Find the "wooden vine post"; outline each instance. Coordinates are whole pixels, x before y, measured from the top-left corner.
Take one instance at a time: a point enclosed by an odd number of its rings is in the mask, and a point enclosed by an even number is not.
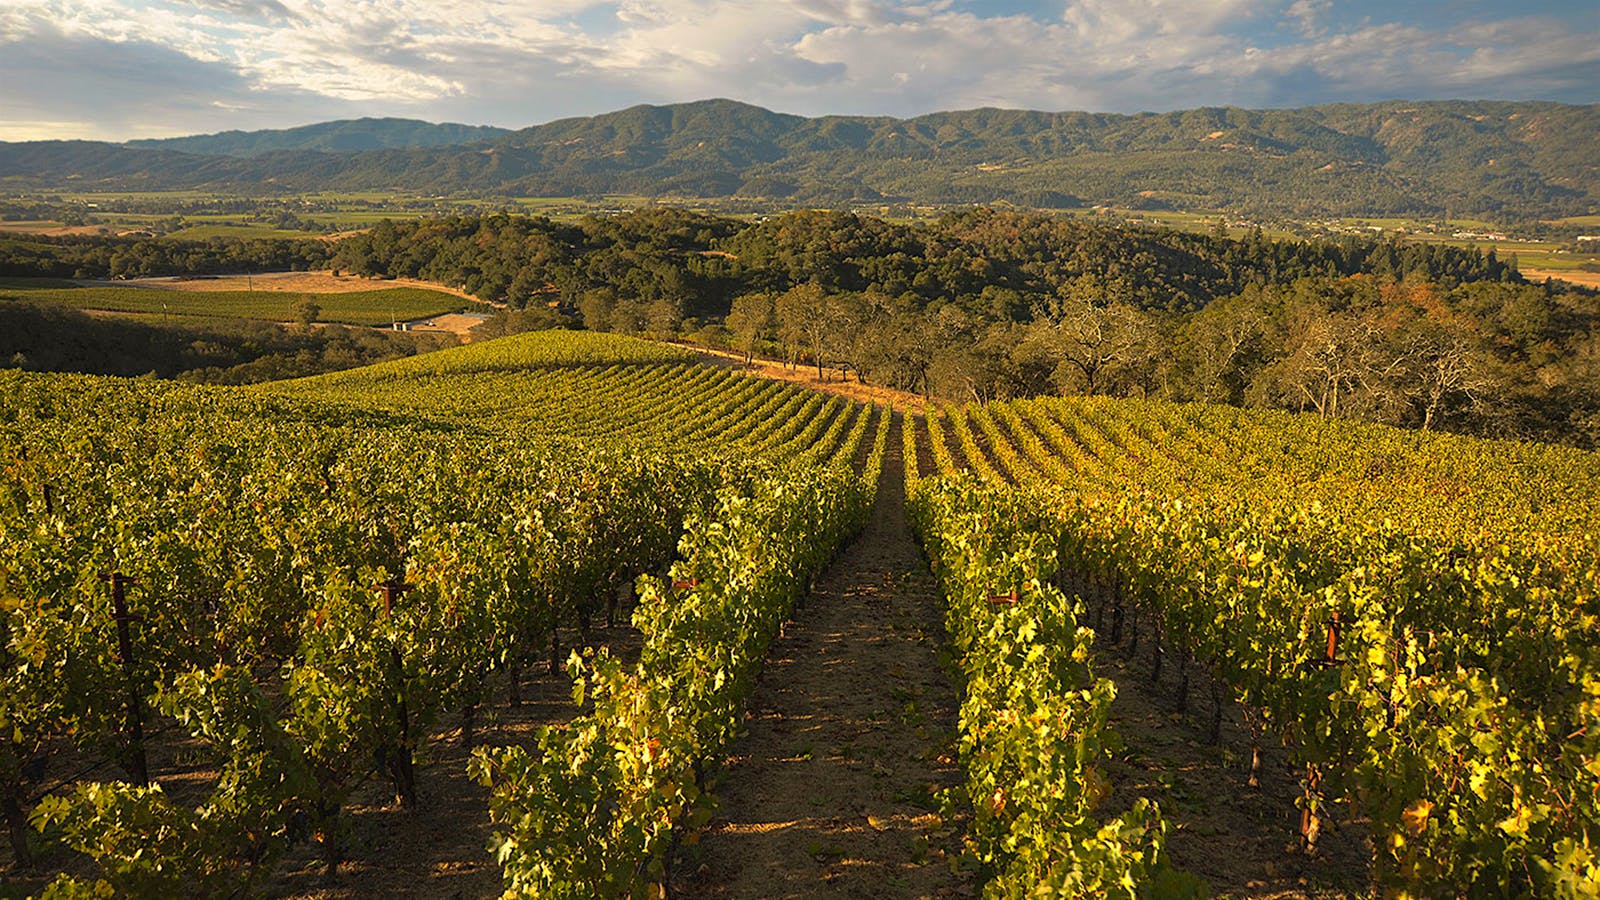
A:
[[[390,657],[391,677],[396,688],[394,695],[394,710],[398,727],[398,740],[387,761],[396,786],[397,800],[404,809],[414,809],[417,802],[414,767],[414,750],[410,727],[410,717],[403,661],[398,643],[390,642]],[[399,578],[376,584],[372,587],[383,597],[385,615],[392,617],[396,601],[415,587]]]
[[[1318,795],[1322,774],[1314,764],[1307,764],[1303,797],[1304,805],[1301,811],[1300,832],[1306,853],[1314,851],[1321,829],[1320,817],[1313,811],[1313,804]],[[1333,611],[1327,627],[1324,659],[1317,662],[1321,668],[1329,669],[1338,666],[1337,652],[1340,623],[1338,611]]]
[[[126,736],[129,742],[128,764],[130,777],[139,784],[149,784],[148,764],[144,743],[142,701],[136,673],[136,664],[132,644],[130,623],[141,620],[128,612],[125,587],[138,581],[117,571],[105,575],[110,584],[113,617],[117,630],[117,656],[126,680]]]
[[[53,516],[55,512],[54,498],[52,486],[48,480],[41,479],[40,482],[42,498],[47,516]],[[19,461],[26,464],[30,459],[28,446],[21,446],[18,451],[18,457]]]
[[[992,606],[1014,606],[1018,604],[1020,600],[1019,590],[1013,588],[1010,592],[1003,594],[990,593],[986,595],[986,602]]]
[[[1125,613],[1120,579],[1113,579],[1110,586],[1112,621],[1110,639],[1112,645],[1121,645]],[[1137,640],[1135,636],[1134,646],[1130,652],[1136,652],[1137,646]]]
[[[22,770],[23,764],[19,750],[12,742],[9,731],[0,730],[0,812],[6,821],[15,868],[24,871],[31,869],[33,861],[29,840],[31,829],[23,805],[26,795]],[[0,667],[8,668],[13,664],[9,650],[9,635],[0,629]]]

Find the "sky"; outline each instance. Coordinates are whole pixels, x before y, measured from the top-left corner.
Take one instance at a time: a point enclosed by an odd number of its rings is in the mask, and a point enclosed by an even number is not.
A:
[[[396,116],[513,128],[633,106],[725,97],[797,114],[907,115],[979,107],[1136,112],[1227,105],[1260,108],[1393,99],[1536,99],[1600,103],[1600,1],[1580,0],[1378,2],[1370,0],[512,0],[0,0],[0,140],[67,138],[110,140],[290,126],[358,116]]]

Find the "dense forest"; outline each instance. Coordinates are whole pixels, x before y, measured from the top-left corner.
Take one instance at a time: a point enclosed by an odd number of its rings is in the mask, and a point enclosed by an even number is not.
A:
[[[951,303],[1000,318],[1027,320],[1039,303],[1086,277],[1099,283],[1107,295],[1146,310],[1194,311],[1249,284],[1282,283],[1304,277],[1370,274],[1384,278],[1458,282],[1521,280],[1512,268],[1492,254],[1438,244],[1381,242],[1354,237],[1333,241],[1271,241],[1258,232],[1193,234],[1170,229],[1108,226],[1053,217],[977,209],[951,214],[931,224],[900,224],[841,211],[798,211],[753,222],[658,207],[618,216],[591,216],[569,223],[510,214],[385,223],[337,243],[330,262],[342,270],[367,276],[420,278],[459,287],[481,298],[520,307],[539,300],[575,306],[593,289],[608,289],[625,305],[667,304],[678,318],[722,317],[738,294],[813,283],[828,291],[904,296],[921,305]]]
[[[331,264],[360,275],[430,279],[529,310],[527,328],[565,322],[593,329],[677,337],[781,357],[927,395],[979,400],[1047,393],[1107,393],[1285,408],[1413,426],[1594,444],[1600,436],[1600,304],[1593,292],[1527,283],[1495,255],[1436,244],[1358,241],[1279,242],[1253,232],[1233,236],[1108,227],[1037,215],[970,209],[928,225],[904,225],[840,212],[796,212],[752,223],[665,208],[562,224],[539,218],[490,216],[383,225],[338,244]]]
[[[465,145],[340,152],[303,148],[319,144],[239,136],[222,143],[166,143],[145,147],[78,141],[0,143],[0,179],[14,187],[144,191],[201,188],[258,192],[393,191],[504,197],[618,194],[684,198],[745,198],[777,207],[883,201],[935,204],[1007,203],[1032,209],[1101,204],[1138,208],[1225,209],[1252,216],[1470,216],[1505,221],[1579,215],[1600,211],[1600,171],[1592,163],[1600,129],[1600,106],[1529,102],[1460,101],[1345,104],[1278,110],[1215,108],[1131,115],[986,109],[936,113],[914,118],[786,115],[722,99],[666,106],[640,106],[604,115],[556,121]],[[227,155],[244,146],[279,149],[245,158]]]

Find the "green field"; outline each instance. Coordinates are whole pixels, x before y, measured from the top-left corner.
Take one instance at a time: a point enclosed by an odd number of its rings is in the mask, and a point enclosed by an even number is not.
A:
[[[179,291],[134,287],[70,288],[48,287],[30,290],[15,280],[0,283],[0,301],[21,299],[87,309],[132,313],[241,318],[283,322],[296,320],[295,305],[309,297],[320,309],[318,321],[370,326],[386,325],[395,320],[406,321],[459,310],[468,305],[461,298],[440,292],[417,288],[393,288],[342,293],[318,293],[251,291]]]
[[[408,219],[459,214],[480,214],[502,208],[567,220],[591,213],[649,205],[651,198],[633,195],[609,195],[597,198],[557,197],[502,198],[425,196],[411,193],[372,191],[350,192],[329,191],[277,197],[246,197],[202,191],[145,192],[69,192],[51,193],[62,201],[83,207],[94,220],[114,229],[162,229],[174,214],[183,216],[183,227],[164,236],[179,239],[202,240],[214,237],[259,238],[315,237],[316,232],[277,228],[270,224],[277,212],[285,209],[316,225],[343,230],[365,228],[385,219]],[[195,209],[195,205],[233,204],[249,200],[261,204],[256,210]],[[37,221],[30,223],[38,228],[59,227],[57,221]]]
[[[166,236],[174,239],[201,240],[217,237],[236,239],[292,238],[303,238],[308,236],[307,232],[294,230],[280,229],[265,225],[230,223],[215,223],[189,226],[170,233]]]

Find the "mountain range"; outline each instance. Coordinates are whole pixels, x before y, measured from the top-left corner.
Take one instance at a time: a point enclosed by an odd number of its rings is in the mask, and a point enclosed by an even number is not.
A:
[[[508,129],[450,123],[438,124],[404,118],[362,118],[327,122],[285,129],[246,131],[234,130],[211,134],[159,139],[127,140],[125,146],[147,149],[169,150],[194,154],[250,157],[281,150],[310,150],[340,152],[462,144],[494,138],[509,133]]]
[[[1467,215],[1503,220],[1600,212],[1600,106],[1490,101],[1385,102],[1267,110],[1212,108],[1133,115],[988,109],[936,113],[913,118],[787,115],[726,99],[661,106],[644,105],[598,116],[565,119],[506,133],[401,120],[358,120],[270,132],[244,132],[120,144],[78,141],[0,142],[0,186],[16,189],[131,190],[206,189],[262,194],[328,190],[395,191],[492,197],[620,194],[690,198],[743,198],[786,206],[873,202],[936,204],[1002,203],[1047,208],[1103,203],[1138,208],[1219,209],[1294,216]]]

